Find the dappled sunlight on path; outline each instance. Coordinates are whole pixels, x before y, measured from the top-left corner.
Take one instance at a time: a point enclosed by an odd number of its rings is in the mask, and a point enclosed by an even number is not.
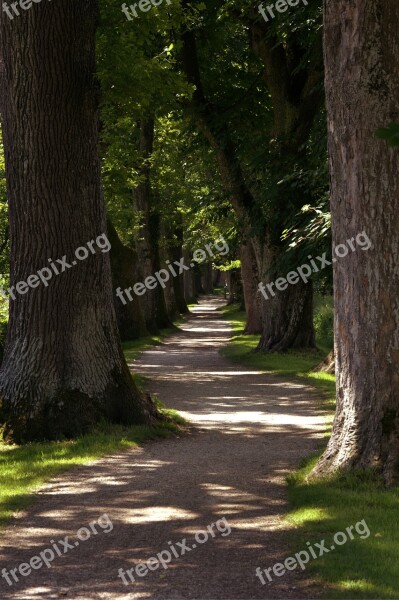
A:
[[[293,553],[288,541],[289,525],[280,518],[287,508],[285,478],[304,456],[316,449],[325,429],[324,418],[316,412],[315,393],[299,383],[290,383],[254,370],[238,367],[219,355],[218,351],[227,341],[231,331],[215,309],[223,303],[219,298],[208,298],[193,310],[193,316],[172,336],[161,345],[146,352],[134,364],[134,370],[151,379],[150,389],[170,406],[180,411],[192,423],[187,436],[151,443],[141,448],[100,460],[55,479],[41,491],[36,504],[5,533],[0,565],[12,569],[66,535],[75,540],[77,531],[106,512],[115,527],[108,533],[101,532],[54,561],[52,567],[34,571],[9,590],[4,580],[0,581],[0,598],[32,599],[64,597],[78,599],[198,599],[305,598],[306,592],[293,572],[263,587],[255,576],[256,566],[269,567]],[[225,516],[232,529],[230,536],[218,535],[170,563],[167,570],[160,568],[126,586],[118,577],[118,568],[128,569],[168,548],[168,543],[193,538],[194,534]]]

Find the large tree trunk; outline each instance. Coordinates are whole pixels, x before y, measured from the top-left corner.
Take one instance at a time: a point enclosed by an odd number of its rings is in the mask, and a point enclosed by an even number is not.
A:
[[[337,366],[337,410],[330,442],[316,469],[315,473],[324,474],[349,467],[380,468],[389,484],[397,477],[399,462],[399,286],[397,259],[399,252],[399,152],[375,137],[375,130],[399,118],[399,3],[395,0],[376,0],[366,3],[361,0],[327,0],[325,4],[325,54],[331,182],[331,200],[334,246],[365,232],[373,246],[367,251],[359,248],[334,264],[335,316],[335,351]]]
[[[137,264],[138,260],[137,253],[133,250],[122,243],[115,228],[109,218],[107,221],[108,238],[112,247],[110,253],[112,277],[114,293],[114,303],[120,336],[123,341],[135,339],[144,336],[148,333],[146,327],[145,320],[139,296],[132,294],[132,302],[124,296],[125,305],[114,291],[118,288],[124,290],[133,286],[138,280]]]
[[[269,352],[283,352],[293,348],[314,348],[315,340],[313,320],[313,287],[310,281],[306,285],[302,280],[294,285],[289,285],[285,291],[271,290],[275,293],[274,297],[265,287],[266,298],[261,292],[262,322],[262,334],[256,351]],[[255,255],[257,259],[258,271],[264,275],[260,278],[264,285],[276,278],[271,276],[276,255],[280,250],[263,244],[259,238],[252,238]]]
[[[241,276],[242,280],[246,314],[246,324],[244,334],[260,334],[262,331],[262,323],[261,300],[258,285],[258,272],[256,258],[251,241],[246,242],[244,241],[241,246],[240,250],[241,268]]]
[[[262,298],[263,326],[262,335],[256,350],[264,352],[283,352],[291,348],[313,348],[315,344],[313,321],[313,290],[311,282],[306,284],[300,282],[295,285],[288,286],[286,291],[277,291],[276,297],[266,300]]]
[[[106,218],[100,183],[95,67],[95,24],[97,20],[97,6],[95,0],[83,0],[78,3],[42,3],[11,21],[3,11],[0,16],[1,49],[0,98],[3,124],[9,206],[11,250],[11,285],[15,286],[51,263],[66,255],[69,264],[73,262],[75,250],[106,232]],[[123,423],[149,423],[155,413],[151,403],[141,397],[132,380],[122,354],[114,309],[109,253],[97,251],[64,272],[53,276],[46,286],[41,283],[16,295],[10,306],[10,320],[4,359],[0,375],[1,405],[1,421],[5,423],[5,437],[16,442],[73,437],[87,431],[102,419]]]

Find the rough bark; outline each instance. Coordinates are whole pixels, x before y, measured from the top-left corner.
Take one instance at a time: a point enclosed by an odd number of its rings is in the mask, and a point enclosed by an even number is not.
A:
[[[276,296],[262,301],[263,317],[263,333],[256,351],[269,352],[283,352],[291,348],[306,348],[315,346],[313,322],[313,291],[311,281],[307,284],[300,282],[295,285],[288,286],[285,291],[277,292]]]
[[[106,231],[106,217],[100,182],[100,168],[98,156],[98,127],[95,73],[95,25],[98,17],[95,0],[83,0],[78,3],[42,3],[11,21],[3,11],[0,16],[1,42],[0,100],[3,125],[9,207],[11,254],[11,286],[15,285],[49,264],[49,257],[55,260],[64,256],[72,262],[75,250]],[[133,382],[123,357],[115,316],[109,254],[98,251],[66,271],[54,276],[47,286],[42,285],[18,295],[11,301],[9,328],[0,378],[1,403],[0,418],[5,424],[5,437],[16,442],[73,437],[87,431],[102,419],[123,423],[149,423],[156,413],[152,404],[140,395]]]
[[[285,291],[276,291],[275,296],[269,293],[266,287],[266,298],[261,292],[262,328],[262,334],[256,351],[269,352],[283,352],[293,348],[313,348],[315,344],[313,317],[313,287],[310,281],[305,285],[301,281],[295,285],[289,285]],[[278,252],[276,248],[252,238],[252,242],[258,266],[258,272],[262,274],[261,281],[265,284],[277,279],[274,271],[270,269],[270,265],[274,265],[274,258]]]
[[[399,285],[397,258],[399,254],[399,213],[398,208],[399,186],[399,152],[375,137],[376,129],[399,119],[399,5],[397,0],[376,0],[372,2],[336,0],[327,0],[325,4],[325,56],[331,186],[331,206],[333,221],[333,244],[339,244],[365,231],[373,246],[365,252],[359,248],[334,264],[335,326],[335,351],[337,367],[337,407],[332,436],[327,448],[314,473],[324,475],[340,469],[353,468],[377,468],[383,473],[387,484],[397,479],[399,462]]]
[[[168,317],[171,323],[179,317],[179,312],[176,301],[174,293],[173,281],[169,280],[170,281],[165,282],[165,288],[163,289],[163,293]],[[167,268],[167,265],[162,262],[162,268]]]
[[[182,273],[173,278],[173,283],[174,295],[178,312],[181,314],[185,314],[189,312],[189,311],[185,297],[184,288],[184,279]],[[175,260],[181,260],[181,251],[179,258]]]
[[[145,320],[139,296],[132,294],[133,301],[130,301],[125,297],[126,304],[123,303],[120,298],[116,296],[115,291],[119,287],[123,290],[133,286],[138,280],[138,273],[137,266],[138,258],[136,252],[122,243],[115,228],[109,218],[107,221],[108,238],[112,247],[110,253],[112,278],[114,294],[114,303],[120,336],[123,341],[135,339],[147,335]]]
[[[324,372],[330,374],[335,374],[335,360],[334,351],[332,350],[323,361],[316,366],[313,370],[315,372]]]
[[[242,280],[246,314],[246,324],[244,334],[260,334],[262,331],[262,323],[261,300],[258,288],[258,272],[255,255],[251,241],[242,243],[240,250],[241,268],[241,276]]]

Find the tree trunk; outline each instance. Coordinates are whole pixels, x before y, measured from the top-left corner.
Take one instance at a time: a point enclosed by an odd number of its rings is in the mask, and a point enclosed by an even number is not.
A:
[[[138,280],[137,264],[138,260],[136,252],[123,244],[119,238],[118,234],[110,219],[107,222],[108,236],[111,246],[110,256],[112,277],[114,293],[114,303],[120,336],[123,341],[135,339],[139,338],[148,334],[145,323],[145,320],[139,296],[132,294],[132,301],[129,301],[124,295],[125,305],[115,293],[115,290],[120,287],[123,290],[133,286]]]
[[[332,350],[323,361],[316,366],[313,370],[315,372],[324,372],[330,374],[335,374],[335,360],[334,351]]]
[[[173,281],[169,279],[170,280],[165,282],[165,287],[163,290],[164,299],[166,306],[167,314],[170,321],[172,324],[179,316],[179,312],[176,301],[174,291]],[[167,268],[167,264],[162,261],[162,268]]]
[[[94,246],[95,252],[73,265],[75,250],[106,232],[106,217],[100,182],[100,168],[98,154],[98,127],[95,73],[95,25],[97,21],[97,7],[94,0],[83,0],[79,3],[45,3],[35,6],[12,21],[2,12],[0,17],[1,41],[1,74],[0,99],[3,124],[9,206],[11,251],[11,286],[26,280],[45,266],[50,274],[49,264],[58,266],[60,273],[44,284],[35,282],[31,290],[24,284],[11,302],[9,327],[4,359],[0,374],[1,406],[1,421],[5,423],[4,438],[18,442],[75,437],[86,432],[102,419],[120,423],[149,423],[156,414],[154,406],[137,391],[123,357],[115,316],[109,254]],[[64,273],[57,260],[64,256],[73,266]]]
[[[168,257],[172,264],[176,261],[176,262],[180,261],[183,256],[183,226],[180,221],[174,228],[174,231],[169,234],[169,242],[168,247],[169,257]],[[184,277],[182,273],[179,273],[179,269],[177,269],[177,275],[172,278],[173,289],[177,308],[180,314],[187,314],[189,311],[185,297],[184,288]],[[179,216],[176,217],[180,220]]]
[[[222,279],[221,275],[221,271],[218,269],[214,269],[213,272],[213,287],[214,289],[221,286],[221,279]]]
[[[139,214],[139,221],[140,225],[137,242],[137,251],[139,259],[139,281],[142,282],[149,276],[153,276],[157,269],[154,268],[153,255],[153,242],[152,237],[154,233],[150,231],[151,204],[151,165],[150,161],[153,150],[154,130],[154,119],[142,119],[140,123],[140,150],[142,157],[142,164],[139,170],[142,179],[137,187],[134,191],[134,205],[136,210]],[[158,315],[158,292],[156,288],[153,290],[147,290],[142,297],[147,331],[156,334],[159,332]]]
[[[399,462],[399,290],[397,258],[399,254],[399,213],[398,208],[399,186],[399,152],[375,137],[376,129],[399,119],[399,37],[399,5],[397,0],[378,0],[366,3],[360,0],[327,0],[325,16],[325,55],[331,185],[331,201],[334,246],[356,237],[362,232],[371,240],[371,248],[367,250],[358,248],[334,264],[335,316],[335,351],[337,367],[337,408],[332,435],[327,449],[316,468],[315,474],[325,474],[344,468],[379,468],[389,484],[397,478]]]
[[[203,264],[202,269],[203,288],[205,294],[212,294],[214,290],[213,287],[213,278],[212,263],[208,263]]]
[[[197,298],[200,294],[204,294],[204,291],[202,283],[202,277],[201,270],[198,264],[196,263],[195,263],[191,270],[192,270],[194,279],[194,291]]]
[[[261,300],[258,288],[258,273],[257,264],[252,244],[250,241],[242,243],[240,250],[241,268],[241,276],[242,280],[246,314],[246,324],[244,334],[260,334],[262,331],[262,323]]]
[[[262,335],[256,351],[269,352],[284,352],[291,348],[314,348],[315,340],[313,320],[313,288],[311,282],[305,284],[301,281],[293,285],[289,285],[285,291],[271,290],[275,293],[274,297],[269,291],[265,284],[270,283],[270,279],[266,278],[265,274],[272,274],[275,257],[279,250],[263,244],[259,238],[251,238],[258,266],[258,272],[263,274],[261,281],[265,287],[266,298],[261,292],[262,322]]]
[[[149,218],[149,239],[151,251],[151,261],[153,270],[151,275],[153,275],[161,269],[160,247],[161,227],[160,214],[155,208],[150,211]],[[172,322],[168,314],[163,288],[159,283],[153,291],[155,302],[155,316],[157,328],[160,329],[166,328],[172,326]]]
[[[184,282],[184,290],[185,300],[187,304],[195,303],[197,301],[197,297],[195,289],[195,281],[193,268],[189,270],[185,270],[183,274]],[[183,251],[184,263],[186,265],[190,265],[191,261],[192,254],[188,250],[184,249]]]
[[[228,303],[226,304],[230,305],[234,304],[237,300],[237,273],[235,269],[230,269],[232,270],[227,271],[226,276],[227,274],[228,296]]]
[[[256,351],[269,352],[283,352],[291,348],[315,348],[315,343],[313,323],[313,291],[311,281],[306,284],[300,282],[295,285],[291,285],[284,291],[277,291],[275,298],[262,299],[263,323],[263,332]]]
[[[251,9],[250,39],[252,48],[262,61],[264,67],[263,78],[272,101],[273,111],[273,130],[271,136],[276,164],[281,165],[299,163],[303,154],[303,149],[315,120],[322,106],[324,97],[322,82],[323,68],[321,57],[321,34],[316,34],[309,50],[309,57],[306,62],[293,34],[283,43],[269,22],[259,18],[257,10]],[[313,322],[313,314],[312,285],[299,283],[283,292],[278,292],[274,298],[266,300],[262,296],[263,329],[258,351],[285,351],[292,347],[313,347],[315,344]],[[262,283],[265,274],[272,272],[277,258],[285,250],[275,238],[274,232],[269,230],[269,237],[253,239],[254,248],[257,253],[258,267]],[[284,201],[283,195],[274,206],[277,213]],[[298,196],[298,210],[304,204]],[[280,218],[281,231],[285,228]]]

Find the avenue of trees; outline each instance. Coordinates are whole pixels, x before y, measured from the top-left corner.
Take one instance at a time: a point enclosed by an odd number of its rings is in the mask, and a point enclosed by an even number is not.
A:
[[[399,6],[396,0],[361,1],[321,0],[292,8],[266,23],[253,0],[174,0],[128,21],[116,0],[40,3],[13,20],[0,14],[0,110],[4,151],[0,157],[0,243],[3,286],[15,286],[56,258],[73,255],[75,250],[106,231],[112,246],[110,253],[96,252],[52,282],[11,299],[0,377],[0,418],[4,439],[15,443],[77,436],[104,419],[116,423],[154,423],[161,418],[150,398],[137,390],[123,357],[121,342],[157,333],[187,311],[198,295],[228,285],[230,294],[246,308],[246,333],[259,335],[258,352],[282,352],[314,348],[313,293],[334,290],[337,409],[332,438],[315,471],[319,475],[343,468],[372,467],[382,471],[388,484],[395,480],[399,458],[399,304],[398,150],[394,141],[399,115]],[[368,252],[352,252],[332,269],[326,269],[266,299],[257,289],[292,270],[364,231],[373,243]],[[223,236],[230,253],[202,263],[123,305],[114,290],[128,288],[184,257],[187,265],[194,251]]]

